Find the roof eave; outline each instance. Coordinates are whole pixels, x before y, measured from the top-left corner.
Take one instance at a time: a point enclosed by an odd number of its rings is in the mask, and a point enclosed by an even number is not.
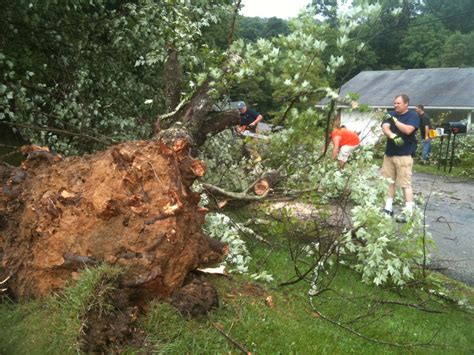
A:
[[[474,111],[474,107],[453,107],[445,106],[447,107],[441,106],[428,106],[424,105],[424,109],[427,110],[459,110],[470,111]],[[381,108],[393,108],[393,105],[368,105],[369,108],[374,108],[372,109]],[[316,104],[315,107],[320,108],[326,107],[327,105]],[[345,105],[339,105],[336,107],[341,108],[348,108],[351,106]],[[409,108],[413,109],[417,106],[409,106]]]

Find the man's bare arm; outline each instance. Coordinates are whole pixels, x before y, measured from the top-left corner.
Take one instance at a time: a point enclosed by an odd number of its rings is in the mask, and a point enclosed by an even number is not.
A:
[[[263,117],[260,113],[255,120],[251,123],[250,122],[250,126],[256,126],[259,122],[263,120]]]
[[[397,128],[403,133],[406,135],[409,135],[412,134],[415,130],[417,128],[411,125],[405,124],[397,120],[394,120],[394,123]]]

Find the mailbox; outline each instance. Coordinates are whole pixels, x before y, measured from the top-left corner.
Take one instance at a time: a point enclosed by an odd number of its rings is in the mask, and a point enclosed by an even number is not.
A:
[[[467,133],[467,125],[463,123],[459,122],[449,122],[447,123],[446,123],[444,131],[449,134],[463,134]]]

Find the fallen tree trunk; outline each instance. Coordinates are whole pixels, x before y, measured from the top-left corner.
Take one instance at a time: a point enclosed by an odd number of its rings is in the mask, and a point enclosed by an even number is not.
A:
[[[217,186],[205,183],[202,184],[205,191],[211,196],[218,199],[217,204],[219,208],[223,208],[231,201],[238,201],[246,203],[260,201],[266,199],[274,187],[282,179],[280,169],[267,171],[263,174],[243,192],[234,192],[225,190]],[[254,194],[251,194],[252,189]]]
[[[207,210],[197,206],[201,196],[189,189],[193,181],[205,173],[204,163],[189,156],[188,140],[181,138],[167,140],[139,141],[120,144],[93,155],[63,159],[44,150],[32,151],[20,168],[15,168],[1,190],[0,201],[4,202],[0,209],[3,223],[0,228],[0,254],[1,264],[10,279],[7,286],[14,295],[20,297],[38,297],[63,288],[66,282],[76,277],[81,268],[103,262],[124,267],[126,271],[120,282],[125,286],[141,288],[166,298],[182,285],[187,274],[194,269],[211,265],[221,260],[224,253],[224,245],[202,234],[201,228]]]

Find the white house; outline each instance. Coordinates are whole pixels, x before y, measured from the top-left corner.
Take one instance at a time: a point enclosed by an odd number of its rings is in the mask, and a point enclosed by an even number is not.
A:
[[[367,105],[374,110],[381,109],[393,109],[393,102],[395,95],[403,93],[410,97],[410,109],[414,109],[419,103],[425,107],[425,112],[430,116],[434,126],[450,121],[464,121],[468,126],[469,131],[472,127],[474,107],[474,68],[433,68],[428,69],[391,70],[379,71],[367,71],[361,72],[341,87],[340,95],[344,96],[350,93],[357,93],[359,96],[358,103]],[[366,112],[343,110],[341,119],[341,123],[353,130],[360,131],[365,143],[370,143],[375,141],[381,133],[380,126],[380,119],[374,118],[373,112]],[[322,107],[325,102],[321,102],[317,107]],[[376,132],[371,132],[372,128]]]

